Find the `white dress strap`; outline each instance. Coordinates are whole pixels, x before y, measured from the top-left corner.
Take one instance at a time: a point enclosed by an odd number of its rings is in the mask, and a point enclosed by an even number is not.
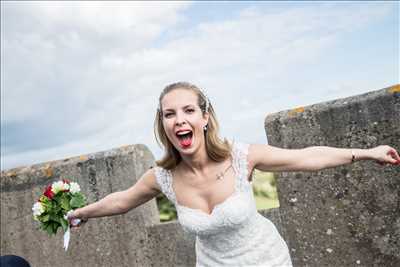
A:
[[[169,173],[169,171],[161,167],[157,166],[154,167],[155,171],[156,180],[160,187],[164,195],[174,204],[176,204],[176,200],[175,195],[172,188],[172,178]]]

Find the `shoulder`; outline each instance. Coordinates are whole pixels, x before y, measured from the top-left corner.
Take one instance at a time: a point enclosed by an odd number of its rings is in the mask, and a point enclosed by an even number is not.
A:
[[[246,175],[249,182],[253,181],[252,180],[252,173],[255,166],[253,158],[254,151],[254,144],[247,143],[245,142],[240,142],[236,141],[232,143],[232,149],[234,157],[240,163],[238,163],[241,169],[246,171]]]
[[[152,167],[144,173],[140,179],[145,185],[153,190],[160,191],[161,193],[161,186],[159,185],[158,178],[160,170],[160,167]]]
[[[232,151],[236,156],[238,158],[240,158],[246,160],[249,170],[252,170],[252,165],[253,167],[251,154],[253,150],[252,146],[254,145],[249,143],[239,141],[235,141],[231,143]]]
[[[236,153],[243,154],[247,155],[248,153],[249,148],[250,144],[243,142],[237,141],[233,141],[230,143],[232,151]]]
[[[272,147],[267,144],[259,144],[240,142],[235,142],[233,145],[233,150],[234,150],[238,151],[235,153],[240,153],[245,157],[246,157],[249,170],[253,170],[253,168],[254,168],[267,157],[268,159],[273,153],[273,147]]]

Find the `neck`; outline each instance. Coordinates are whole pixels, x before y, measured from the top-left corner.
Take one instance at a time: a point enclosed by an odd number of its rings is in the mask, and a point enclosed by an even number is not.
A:
[[[190,155],[187,155],[181,154],[182,161],[181,164],[183,168],[194,174],[203,173],[212,161],[208,156],[205,146],[205,144],[204,144],[200,146],[200,148]]]

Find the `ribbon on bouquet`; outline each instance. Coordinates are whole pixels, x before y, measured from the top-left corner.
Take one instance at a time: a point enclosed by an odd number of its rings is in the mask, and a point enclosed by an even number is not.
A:
[[[64,234],[64,247],[65,251],[67,251],[70,239],[70,223],[68,219],[68,215],[74,211],[70,210],[64,217],[68,222],[68,226],[67,230]],[[71,220],[71,226],[76,226],[80,224],[81,222],[81,220],[79,219],[75,219]]]

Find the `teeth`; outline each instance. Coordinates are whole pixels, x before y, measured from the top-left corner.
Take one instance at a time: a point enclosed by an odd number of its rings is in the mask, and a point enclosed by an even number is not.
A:
[[[177,135],[183,135],[187,134],[191,132],[190,130],[186,131],[185,131],[177,133]]]

